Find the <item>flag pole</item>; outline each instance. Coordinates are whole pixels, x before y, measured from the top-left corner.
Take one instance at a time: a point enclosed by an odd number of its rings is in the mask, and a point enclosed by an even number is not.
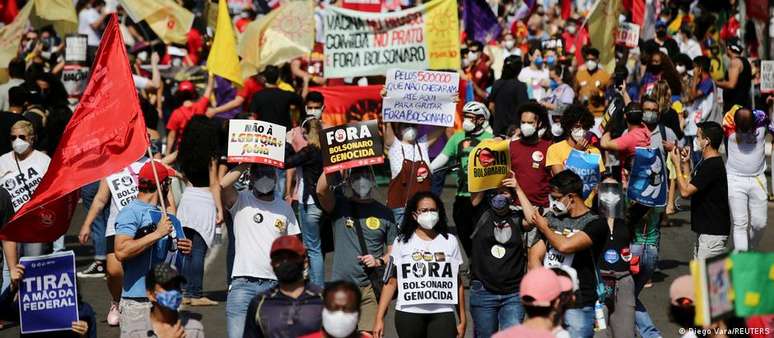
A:
[[[151,161],[151,166],[155,181],[157,187],[157,191],[159,195],[159,199],[162,207],[162,211],[166,216],[166,209],[165,196],[163,196],[157,170],[156,169],[155,163],[152,163],[154,161],[151,150],[150,145],[147,149],[147,151],[150,161]]]

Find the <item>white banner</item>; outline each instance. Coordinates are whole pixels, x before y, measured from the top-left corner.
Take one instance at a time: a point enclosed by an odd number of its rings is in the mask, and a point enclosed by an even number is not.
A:
[[[454,126],[456,111],[456,104],[454,100],[459,91],[459,73],[413,70],[391,69],[387,71],[385,89],[387,93],[383,101],[382,113],[384,122],[397,122],[452,127]]]
[[[228,162],[248,162],[265,164],[281,168],[284,167],[286,128],[283,126],[263,121],[255,120],[238,120],[234,119],[229,121],[228,152]]]
[[[774,60],[765,60],[761,62],[761,79],[760,84],[761,92],[766,93],[770,93],[774,92]]]
[[[633,48],[638,46],[639,37],[640,31],[640,26],[636,24],[624,22],[619,24],[616,36],[616,44],[623,45],[628,48]]]
[[[451,257],[446,257],[443,252],[434,253],[430,252],[416,252],[404,261],[396,261],[398,290],[398,297],[397,301],[400,306],[404,306],[428,304],[457,304],[458,292],[458,274],[459,262],[455,262]]]

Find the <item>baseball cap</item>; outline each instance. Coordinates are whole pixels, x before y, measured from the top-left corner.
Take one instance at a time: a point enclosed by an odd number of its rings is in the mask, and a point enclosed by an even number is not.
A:
[[[300,239],[296,236],[292,235],[286,235],[276,238],[272,244],[270,252],[270,256],[272,256],[276,253],[283,250],[290,251],[303,257],[306,253],[306,249]]]
[[[670,303],[676,306],[691,305],[695,300],[695,293],[693,284],[693,280],[691,275],[682,275],[674,280],[670,286],[669,292],[670,296]],[[686,302],[687,299],[690,303]]]
[[[571,267],[563,265],[561,265],[556,268],[566,272],[569,276],[568,280],[569,279],[571,283],[571,289],[569,290],[565,290],[564,287],[564,283],[563,286],[563,292],[568,291],[575,291],[579,290],[579,281],[578,277],[577,270]]]
[[[166,289],[168,288],[179,289],[182,283],[186,283],[186,278],[179,274],[176,268],[168,263],[160,263],[152,268],[146,275],[146,279],[145,282],[147,290],[152,290],[157,283]]]
[[[178,83],[177,93],[178,92],[182,92],[187,91],[194,92],[195,90],[194,84],[190,81],[186,80]]]
[[[155,179],[153,171],[153,166],[156,169],[158,176],[159,181],[162,182],[167,178],[175,175],[177,173],[172,169],[158,161],[153,160],[145,163],[140,170],[138,175],[139,179],[142,179],[150,181],[155,182]]]
[[[544,267],[538,267],[529,271],[523,278],[520,284],[520,290],[522,302],[526,305],[541,307],[547,307],[551,305],[551,302],[559,296],[561,292],[561,285],[558,276],[552,271]]]
[[[743,52],[743,48],[741,42],[738,38],[732,38],[727,41],[727,47],[733,52],[737,54],[741,54]]]

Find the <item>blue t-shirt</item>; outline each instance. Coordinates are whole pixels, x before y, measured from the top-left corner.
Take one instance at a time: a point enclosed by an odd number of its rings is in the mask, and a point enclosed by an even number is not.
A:
[[[124,271],[122,298],[131,298],[146,297],[145,276],[150,269],[153,263],[152,258],[152,250],[148,249],[140,254],[121,263]],[[116,219],[116,236],[120,235],[131,236],[133,239],[138,229],[153,223],[150,213],[151,210],[158,210],[155,206],[135,199],[120,211]]]

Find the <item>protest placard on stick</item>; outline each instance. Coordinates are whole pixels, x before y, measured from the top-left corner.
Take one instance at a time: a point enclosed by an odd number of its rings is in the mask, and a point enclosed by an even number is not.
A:
[[[509,140],[484,140],[470,152],[468,163],[468,191],[473,192],[478,192],[499,187],[503,179],[507,178],[510,173],[511,160],[510,162]]]
[[[19,285],[19,306],[21,333],[26,334],[40,332],[70,330],[73,322],[78,320],[78,309],[75,267],[75,254],[71,251],[65,251],[43,256],[31,257],[22,257],[19,261],[25,268],[24,276]]]
[[[386,74],[386,96],[383,101],[382,115],[385,122],[396,122],[420,124],[450,127],[454,126],[456,111],[456,104],[453,99],[458,95],[459,87],[459,77],[457,73],[416,70],[390,69]]]
[[[281,168],[285,167],[284,166],[286,128],[283,126],[263,121],[253,120],[230,120],[229,124],[228,147],[228,162],[245,162],[265,164]]]
[[[322,148],[324,171],[327,174],[346,169],[383,163],[384,162],[382,140],[378,130],[377,120],[369,120],[371,121],[358,122],[330,128],[323,130]]]
[[[761,62],[761,76],[760,87],[762,93],[770,93],[774,92],[774,60],[765,60]]]

